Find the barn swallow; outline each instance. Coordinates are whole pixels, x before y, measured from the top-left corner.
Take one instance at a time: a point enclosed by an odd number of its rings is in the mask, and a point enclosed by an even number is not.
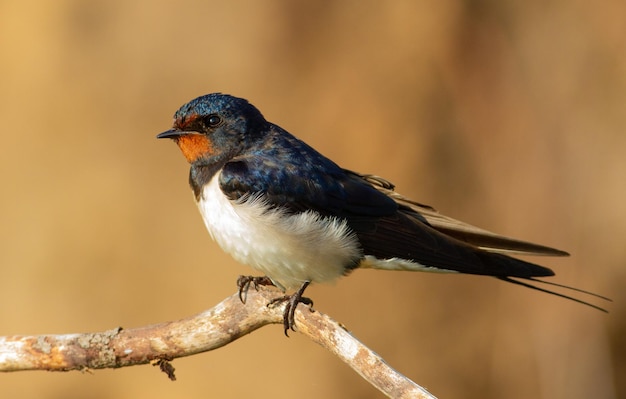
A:
[[[536,279],[555,275],[551,269],[515,258],[510,255],[539,255],[568,256],[564,251],[498,235],[443,215],[431,207],[408,199],[395,192],[392,183],[379,177],[361,174],[344,169],[280,127],[266,120],[258,109],[244,99],[219,93],[199,97],[182,106],[174,115],[173,128],[156,136],[174,140],[191,166],[189,182],[208,231],[221,248],[239,261],[264,273],[264,277],[239,277],[240,298],[250,284],[271,283],[283,290],[297,290],[294,294],[277,298],[277,302],[286,301],[284,320],[285,333],[294,327],[294,313],[298,302],[313,303],[302,295],[309,284],[328,282],[348,274],[356,268],[472,274],[489,276],[573,300],[604,311],[600,307],[570,296],[531,285],[529,281],[549,284],[596,296],[588,292]]]

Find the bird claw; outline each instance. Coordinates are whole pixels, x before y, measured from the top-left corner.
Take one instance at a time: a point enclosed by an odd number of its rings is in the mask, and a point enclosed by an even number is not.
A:
[[[310,306],[310,311],[312,311],[313,302],[310,298],[302,296],[305,290],[310,283],[307,280],[298,291],[290,295],[285,295],[274,299],[269,302],[267,306],[274,306],[286,302],[283,314],[283,321],[284,333],[288,338],[288,331],[291,330],[295,332],[295,312],[298,304],[302,303]]]
[[[269,277],[265,276],[260,277],[256,276],[248,276],[240,275],[236,283],[239,289],[239,297],[241,302],[245,304],[247,296],[247,293],[251,284],[258,292],[258,288],[260,285],[267,286],[271,286],[275,285]]]

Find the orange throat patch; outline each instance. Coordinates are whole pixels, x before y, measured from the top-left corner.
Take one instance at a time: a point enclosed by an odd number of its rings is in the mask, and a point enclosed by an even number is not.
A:
[[[178,137],[176,141],[184,156],[190,164],[191,163],[205,155],[213,153],[213,148],[211,142],[206,136],[199,134],[186,134]]]

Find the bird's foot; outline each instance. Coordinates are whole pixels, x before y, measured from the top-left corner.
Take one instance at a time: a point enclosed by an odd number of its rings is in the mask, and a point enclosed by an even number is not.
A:
[[[276,298],[269,302],[268,306],[274,306],[286,302],[285,308],[283,314],[283,321],[284,333],[288,338],[288,330],[296,331],[295,328],[295,312],[298,304],[302,303],[310,306],[310,311],[312,311],[313,301],[309,298],[303,296],[303,293],[310,283],[309,280],[302,285],[298,291],[290,295],[286,295]]]
[[[258,292],[258,288],[260,285],[267,286],[273,286],[275,285],[269,277],[265,276],[260,277],[256,276],[247,276],[241,275],[237,280],[237,285],[239,289],[239,297],[241,302],[245,304],[247,296],[247,293],[251,284]]]

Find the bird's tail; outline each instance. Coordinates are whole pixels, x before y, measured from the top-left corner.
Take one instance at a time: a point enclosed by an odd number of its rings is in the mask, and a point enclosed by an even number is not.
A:
[[[473,274],[493,276],[501,280],[570,300],[607,313],[606,309],[584,300],[567,294],[533,285],[527,281],[548,285],[610,302],[613,302],[610,298],[591,292],[570,286],[538,279],[535,277],[548,277],[554,275],[551,269],[499,254],[480,252],[489,265],[489,259],[495,256],[497,260],[497,267],[488,267],[482,270],[451,270],[425,266],[415,262],[396,258],[381,260],[371,256],[366,256],[358,267],[363,268],[400,271],[421,271],[432,272]]]
[[[519,285],[546,293],[567,299],[588,306],[606,313],[609,313],[606,309],[581,299],[569,295],[539,287],[523,281],[506,276],[497,276],[498,279],[511,283]],[[612,302],[610,298],[588,291],[566,285],[540,280],[532,277],[528,277],[524,279],[539,283],[553,286],[572,291],[607,301]]]

